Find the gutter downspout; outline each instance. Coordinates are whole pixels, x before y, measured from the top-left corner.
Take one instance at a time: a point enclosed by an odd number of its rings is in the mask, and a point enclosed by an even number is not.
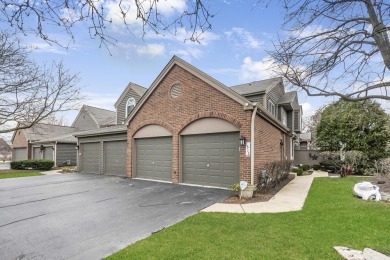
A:
[[[253,103],[254,108],[252,113],[251,124],[251,185],[254,185],[254,140],[255,122],[255,118],[257,110],[257,102]]]

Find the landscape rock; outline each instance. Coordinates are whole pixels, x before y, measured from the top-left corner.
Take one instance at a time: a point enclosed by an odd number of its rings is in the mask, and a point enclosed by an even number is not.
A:
[[[348,260],[365,260],[364,256],[362,251],[354,250],[347,247],[338,246],[334,246],[336,247],[332,247],[345,259]]]
[[[349,260],[390,260],[390,257],[369,248],[366,248],[362,251],[352,249],[347,247],[339,246],[335,246],[333,247],[344,259]]]
[[[363,255],[364,259],[369,260],[390,260],[390,257],[387,256],[383,254],[369,248],[365,248],[363,251]]]

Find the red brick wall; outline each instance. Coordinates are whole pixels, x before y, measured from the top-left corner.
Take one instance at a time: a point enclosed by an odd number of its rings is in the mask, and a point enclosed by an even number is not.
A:
[[[283,133],[277,128],[266,121],[261,116],[256,116],[255,123],[255,130],[254,165],[254,171],[255,183],[257,183],[257,176],[262,165],[268,162],[277,161],[281,161],[281,153],[280,140]],[[284,148],[286,156],[289,156],[286,144]],[[289,139],[287,134],[285,140],[288,141]]]
[[[180,67],[175,65],[162,80],[157,87],[130,122],[128,130],[128,146],[127,175],[132,178],[132,156],[133,136],[137,130],[148,124],[157,124],[163,126],[173,133],[172,171],[172,182],[176,183],[180,181],[179,164],[180,131],[185,128],[185,126],[199,118],[208,117],[216,117],[224,119],[237,126],[240,130],[240,134],[250,141],[250,129],[251,111],[244,111],[243,106]],[[240,179],[250,181],[250,158],[245,156],[245,149],[241,149],[240,154]],[[172,98],[170,93],[171,87],[175,84],[179,84],[182,88],[182,94],[176,98]]]
[[[14,148],[18,148],[27,147],[28,143],[27,144],[27,140],[23,132],[23,130],[18,130],[16,133],[12,143],[12,147]]]

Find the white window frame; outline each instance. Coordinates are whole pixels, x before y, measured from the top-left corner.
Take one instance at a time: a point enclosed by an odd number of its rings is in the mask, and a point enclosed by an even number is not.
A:
[[[269,99],[268,98],[267,109],[270,113],[276,117],[276,106],[271,99]]]
[[[129,106],[133,106],[133,108],[135,107],[136,103],[135,99],[132,97],[131,97],[127,100],[126,105],[126,109],[125,118],[127,118],[129,114],[130,111],[128,111]]]

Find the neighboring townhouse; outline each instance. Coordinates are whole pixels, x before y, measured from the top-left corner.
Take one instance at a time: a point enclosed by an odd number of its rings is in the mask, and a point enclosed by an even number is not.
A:
[[[32,127],[15,131],[11,140],[13,149],[12,161],[17,161],[31,159],[46,159],[53,160],[54,156],[54,146],[50,144],[51,145],[44,145],[36,144],[35,142],[48,136],[61,135],[68,134],[74,132],[76,128],[65,126],[56,125],[41,123],[36,123]]]
[[[0,138],[0,160],[5,161],[11,160],[12,154],[12,149],[8,143],[2,138]]]
[[[77,140],[72,134],[79,131],[83,131],[115,125],[116,119],[116,113],[112,111],[107,110],[90,106],[84,105],[79,112],[71,127],[39,123],[30,128],[16,131],[12,139],[12,143],[14,148],[14,156],[13,161],[29,159],[46,159],[55,161],[55,166],[70,165],[77,165],[77,149],[76,151]]]
[[[75,135],[78,139],[78,168],[79,172],[88,173],[93,173],[109,175],[119,175],[126,176],[127,127],[123,124],[126,118],[134,108],[147,89],[133,83],[129,83],[115,104],[116,112],[116,116],[115,116],[117,125],[84,132],[75,133]]]
[[[123,125],[75,134],[79,143],[79,171],[104,174],[127,175],[128,177],[225,188],[234,183],[243,180],[253,183],[257,181],[255,177],[261,166],[268,162],[293,159],[293,139],[301,130],[302,109],[299,104],[296,92],[285,92],[282,80],[278,78],[254,82],[232,87],[228,87],[186,62],[174,56],[139,100],[131,96],[141,93],[123,93],[117,103],[118,123],[123,121],[118,111],[125,109],[127,115]],[[128,109],[123,104],[130,105]],[[135,84],[130,84],[134,89]]]

